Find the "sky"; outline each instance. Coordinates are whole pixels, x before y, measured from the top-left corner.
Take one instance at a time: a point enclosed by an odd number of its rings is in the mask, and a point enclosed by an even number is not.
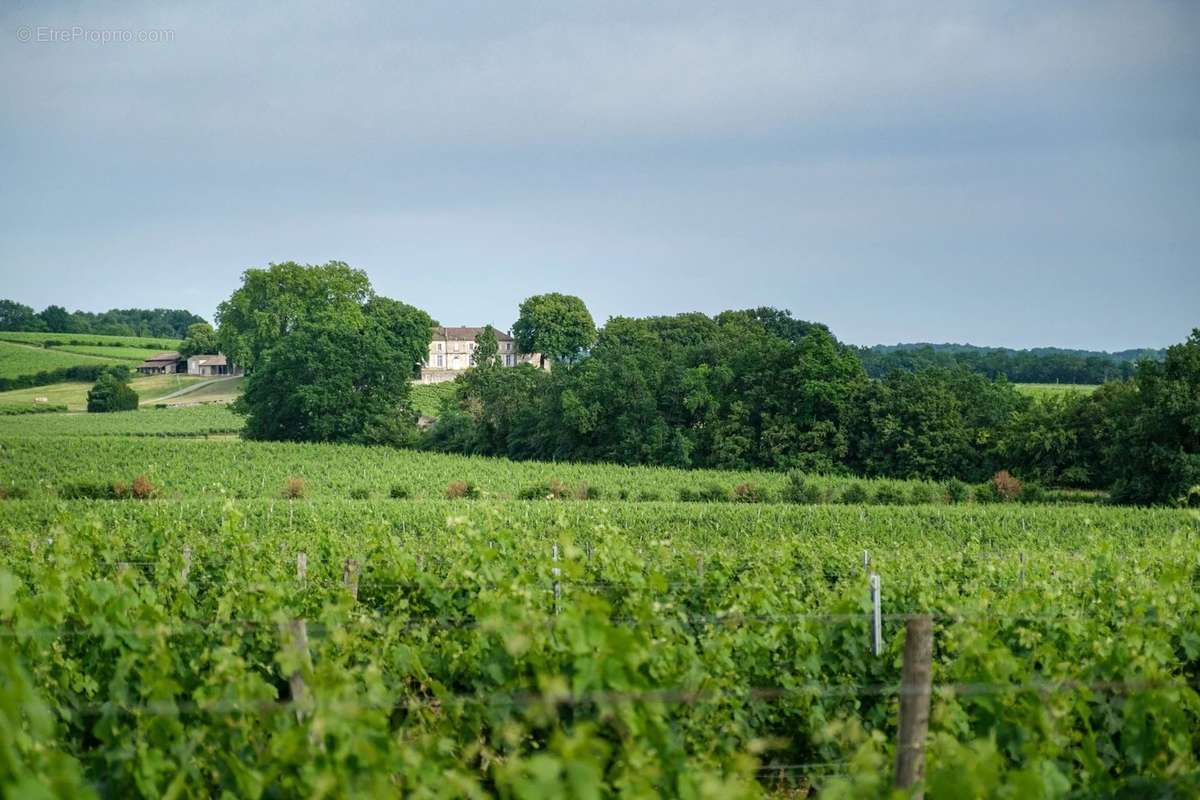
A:
[[[597,320],[770,305],[828,325],[840,339],[857,344],[933,341],[1104,349],[1163,346],[1185,339],[1200,315],[1200,2],[656,2],[293,3],[274,11],[249,3],[7,2],[0,9],[0,294],[39,308],[184,307],[210,319],[246,269],[284,261],[344,261],[367,272],[377,292],[420,306],[445,325],[513,324],[522,298],[550,290],[580,295]]]

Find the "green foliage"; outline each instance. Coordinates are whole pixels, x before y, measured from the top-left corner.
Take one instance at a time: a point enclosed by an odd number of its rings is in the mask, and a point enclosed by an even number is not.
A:
[[[350,499],[357,500],[368,500],[371,496],[371,490],[367,487],[354,487],[349,494]]]
[[[897,486],[891,483],[881,483],[876,487],[873,499],[874,503],[878,505],[902,505],[906,503],[907,499],[904,492]]]
[[[1115,353],[1049,348],[1026,350],[975,347],[968,345],[910,345],[864,347],[858,352],[869,374],[875,378],[883,378],[895,370],[917,372],[930,368],[963,368],[991,379],[1004,378],[1011,382],[1026,384],[1063,385],[1099,385],[1111,380],[1127,379],[1133,375],[1137,362],[1145,358],[1160,360],[1166,355],[1164,350],[1129,350]]]
[[[943,484],[944,495],[949,503],[953,504],[957,504],[965,502],[969,499],[971,492],[970,486],[962,481],[957,479],[950,479]]]
[[[129,375],[128,368],[121,366],[114,366],[101,374],[87,396],[87,412],[113,412],[137,410],[139,402],[138,394],[128,385]]]
[[[732,492],[731,498],[733,502],[740,503],[762,503],[768,501],[767,492],[761,487],[756,484],[747,482],[736,485]]]
[[[0,416],[14,416],[34,414],[64,412],[68,410],[67,406],[63,405],[44,403],[0,403]]]
[[[270,264],[267,269],[248,269],[243,274],[243,283],[230,298],[219,305],[217,315],[220,352],[252,373],[258,368],[265,355],[290,334],[304,325],[311,328],[356,329],[362,328],[364,307],[373,294],[366,274],[340,262],[332,261],[322,266],[304,265],[293,262]],[[429,340],[426,330],[426,347]]]
[[[358,442],[410,446],[416,442],[415,416],[408,406],[411,377],[430,341],[431,320],[423,311],[387,298],[374,297],[347,320],[324,316],[324,322],[303,321],[257,358],[258,367],[249,376],[245,392],[234,405],[234,410],[247,415],[243,435],[251,439],[303,441]]]
[[[976,481],[985,479],[1002,466],[1000,451],[1001,433],[1013,415],[1031,402],[1006,383],[995,383],[964,370],[929,369],[919,373],[895,372],[883,380],[862,384],[859,397],[852,405],[850,429],[851,444],[848,462],[853,470],[866,475],[944,480],[952,477]]]
[[[471,362],[473,366],[485,369],[502,366],[496,330],[490,324],[485,326],[475,337],[475,347],[471,355]]]
[[[787,476],[787,484],[784,491],[784,499],[788,502],[802,504],[814,504],[823,502],[825,498],[821,486],[809,480],[805,474],[799,471],[790,471]]]
[[[390,487],[388,496],[392,499],[406,499],[410,497],[410,491],[404,484],[394,484]]]
[[[867,647],[870,618],[859,558],[865,542],[888,542],[878,553],[887,615],[926,610],[936,617],[926,792],[929,797],[1193,797],[1200,786],[1200,699],[1193,682],[1200,655],[1190,511],[1032,507],[897,508],[695,505],[671,513],[638,504],[535,504],[351,501],[342,498],[296,503],[183,499],[176,503],[0,503],[0,631],[0,783],[6,794],[84,796],[95,785],[107,796],[420,796],[436,786],[446,796],[794,797],[819,780],[822,797],[890,797],[904,619],[883,619],[884,657],[872,657]],[[307,619],[308,651],[301,654],[281,622]],[[347,558],[363,565],[356,601],[341,584]],[[296,578],[296,554],[308,553],[308,579]],[[304,679],[304,694],[290,694],[291,675]]]
[[[1146,504],[1169,503],[1186,494],[1190,488],[1200,482],[1200,328],[1196,328],[1184,343],[1169,347],[1164,362],[1142,361],[1133,380],[1137,392],[1128,395],[1126,413],[1112,439],[1108,451],[1113,477],[1112,497],[1119,502]]]
[[[549,358],[556,362],[574,360],[595,341],[596,333],[594,322],[583,301],[578,297],[556,293],[548,293],[527,298],[520,306],[518,319],[513,328],[513,334],[520,353],[539,353],[544,359]]]
[[[189,326],[184,340],[179,349],[180,355],[185,358],[195,355],[208,354],[215,354],[220,352],[220,346],[216,332],[212,326],[204,322],[200,322]]]
[[[839,502],[846,505],[859,505],[866,504],[870,498],[870,494],[863,484],[855,481],[846,487],[839,497]]]
[[[209,404],[205,405],[170,407],[112,413],[101,416],[69,414],[39,414],[34,417],[8,417],[0,409],[0,436],[61,436],[84,437],[111,436],[162,437],[198,437],[237,434],[245,421],[224,405]],[[43,409],[47,406],[29,404],[32,408]]]

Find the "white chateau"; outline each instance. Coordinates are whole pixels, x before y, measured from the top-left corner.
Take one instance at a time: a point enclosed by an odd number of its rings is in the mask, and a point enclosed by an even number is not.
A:
[[[428,357],[422,366],[420,383],[435,383],[452,380],[463,371],[473,366],[472,357],[476,346],[475,337],[483,331],[484,327],[434,327]],[[527,354],[519,353],[514,339],[510,333],[495,329],[501,366],[512,367],[522,363],[530,363],[536,366],[542,362],[538,353]]]

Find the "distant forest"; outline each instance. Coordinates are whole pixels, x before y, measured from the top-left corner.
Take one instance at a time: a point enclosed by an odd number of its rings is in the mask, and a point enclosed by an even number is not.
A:
[[[202,317],[182,309],[114,309],[99,313],[80,311],[68,312],[63,306],[51,305],[40,312],[35,312],[33,308],[11,300],[0,299],[0,330],[63,333],[82,333],[102,335],[137,336],[183,339],[189,325],[206,321]]]
[[[917,372],[930,367],[962,367],[992,379],[1004,377],[1011,382],[1026,383],[1101,384],[1109,380],[1128,379],[1135,373],[1138,361],[1145,359],[1161,361],[1167,352],[1162,349],[1133,349],[1116,352],[1077,350],[1047,347],[1024,350],[982,347],[960,344],[911,343],[860,348],[857,354],[870,377],[881,378],[895,371]]]

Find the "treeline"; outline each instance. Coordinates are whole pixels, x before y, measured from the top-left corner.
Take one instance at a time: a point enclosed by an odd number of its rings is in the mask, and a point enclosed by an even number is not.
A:
[[[839,343],[825,327],[792,319],[787,312],[761,309],[725,312],[714,318],[699,314],[644,319],[612,318],[586,353],[559,364],[548,374],[529,368],[475,368],[457,380],[456,389],[427,435],[427,446],[437,450],[527,459],[589,461],[733,469],[759,468],[870,476],[980,482],[1005,469],[1024,479],[1054,486],[1107,489],[1118,503],[1157,503],[1183,500],[1200,482],[1200,331],[1167,352],[1162,362],[1141,361],[1128,381],[1112,381],[1093,393],[1036,400],[1021,394],[1006,380],[995,381],[960,364],[891,371],[881,380],[871,380],[855,349]]]
[[[932,367],[951,368],[961,367],[992,379],[1003,377],[1012,382],[1039,383],[1101,384],[1107,381],[1130,379],[1134,374],[1141,359],[1162,360],[1166,351],[1146,349],[1121,351],[1114,353],[1053,348],[1038,348],[1027,350],[976,347],[969,345],[920,343],[861,348],[858,354],[869,377],[882,378],[895,371],[915,372]]]
[[[339,261],[317,266],[289,262],[245,271],[242,285],[218,310],[220,348],[248,369],[246,391],[233,408],[247,416],[244,437],[273,440],[355,442],[537,460],[788,471],[979,483],[1015,474],[1017,478],[1056,486],[1107,489],[1119,503],[1200,502],[1200,328],[1158,362],[1143,359],[1130,379],[1108,383],[1092,394],[1035,401],[1004,380],[992,380],[959,364],[893,372],[871,380],[856,348],[843,344],[823,325],[794,319],[789,312],[769,308],[639,319],[614,317],[598,332],[581,298],[552,293],[527,298],[513,327],[520,352],[544,354],[554,366],[548,373],[529,364],[501,367],[493,331],[477,335],[472,368],[457,378],[431,429],[418,432],[410,385],[428,354],[433,320],[420,309],[375,294],[366,275]]]
[[[39,312],[30,307],[11,300],[0,299],[0,331],[18,331],[152,337],[183,339],[189,325],[204,322],[202,318],[186,310],[174,309],[114,309],[100,313],[80,311],[68,312],[63,306],[51,305]]]
[[[0,377],[0,392],[5,391],[31,388],[65,382],[75,382],[96,381],[111,365],[104,363],[66,367],[53,370],[44,370],[37,373],[23,375],[16,377]]]

